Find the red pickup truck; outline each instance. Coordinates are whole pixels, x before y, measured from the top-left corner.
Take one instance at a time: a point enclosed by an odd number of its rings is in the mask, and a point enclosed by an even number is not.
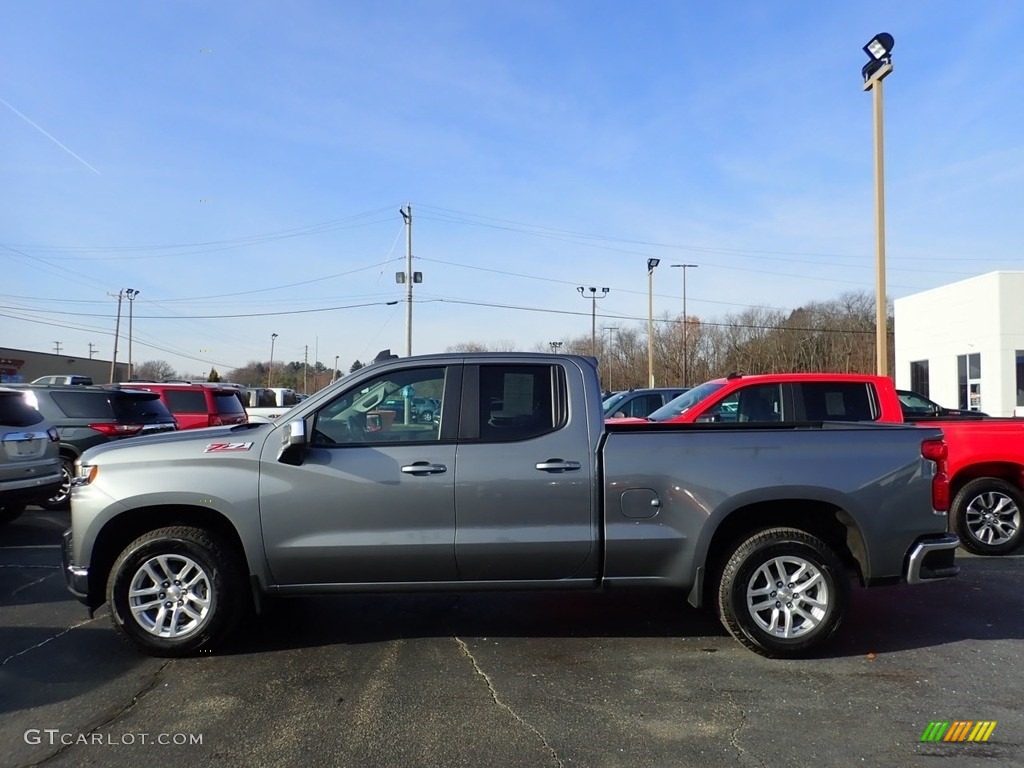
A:
[[[790,374],[734,375],[702,383],[649,415],[647,421],[673,423],[867,421],[897,423],[914,422],[942,428],[948,448],[946,467],[950,482],[950,525],[966,549],[977,554],[1000,555],[1015,551],[1024,540],[1022,517],[1024,510],[1024,419],[905,416],[892,379],[872,375],[794,373]]]

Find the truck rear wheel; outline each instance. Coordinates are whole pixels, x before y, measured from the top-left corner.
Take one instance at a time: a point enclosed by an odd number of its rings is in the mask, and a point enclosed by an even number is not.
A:
[[[1010,553],[1022,544],[1022,511],[1024,507],[1024,498],[1019,490],[1009,483],[998,478],[986,477],[970,481],[957,493],[951,506],[951,527],[959,537],[964,548],[973,553],[981,555],[1001,555]]]
[[[720,617],[727,630],[741,643],[758,654],[772,658],[798,658],[806,655],[834,634],[848,611],[850,599],[849,579],[838,555],[820,539],[800,530],[788,528],[774,528],[758,532],[738,545],[726,562],[719,585],[718,602]]]
[[[116,560],[108,578],[107,593],[114,627],[129,644],[150,655],[166,657],[186,656],[223,638],[235,626],[247,599],[244,569],[235,549],[208,532],[194,527],[176,526],[154,530],[133,541]]]

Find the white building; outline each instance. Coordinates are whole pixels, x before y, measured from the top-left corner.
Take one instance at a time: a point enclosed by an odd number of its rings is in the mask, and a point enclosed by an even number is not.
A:
[[[994,416],[1024,415],[1024,271],[997,271],[894,300],[895,340],[895,380],[897,388],[914,390],[947,407],[980,410]]]

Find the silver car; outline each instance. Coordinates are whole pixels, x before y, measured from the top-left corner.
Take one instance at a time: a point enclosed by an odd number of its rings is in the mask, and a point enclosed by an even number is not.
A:
[[[27,402],[22,391],[0,387],[0,524],[10,522],[23,512],[27,504],[43,501],[56,492],[62,484],[61,465],[59,455],[59,435],[57,429],[45,420],[41,413]]]

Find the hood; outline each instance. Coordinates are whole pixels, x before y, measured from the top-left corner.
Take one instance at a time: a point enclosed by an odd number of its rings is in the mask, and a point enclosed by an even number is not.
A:
[[[88,463],[100,456],[114,452],[132,451],[139,452],[148,452],[151,456],[170,451],[181,456],[180,448],[187,450],[189,444],[226,444],[250,442],[261,443],[274,425],[261,423],[242,424],[167,432],[144,436],[137,436],[109,442],[89,449],[82,454],[82,463]]]

